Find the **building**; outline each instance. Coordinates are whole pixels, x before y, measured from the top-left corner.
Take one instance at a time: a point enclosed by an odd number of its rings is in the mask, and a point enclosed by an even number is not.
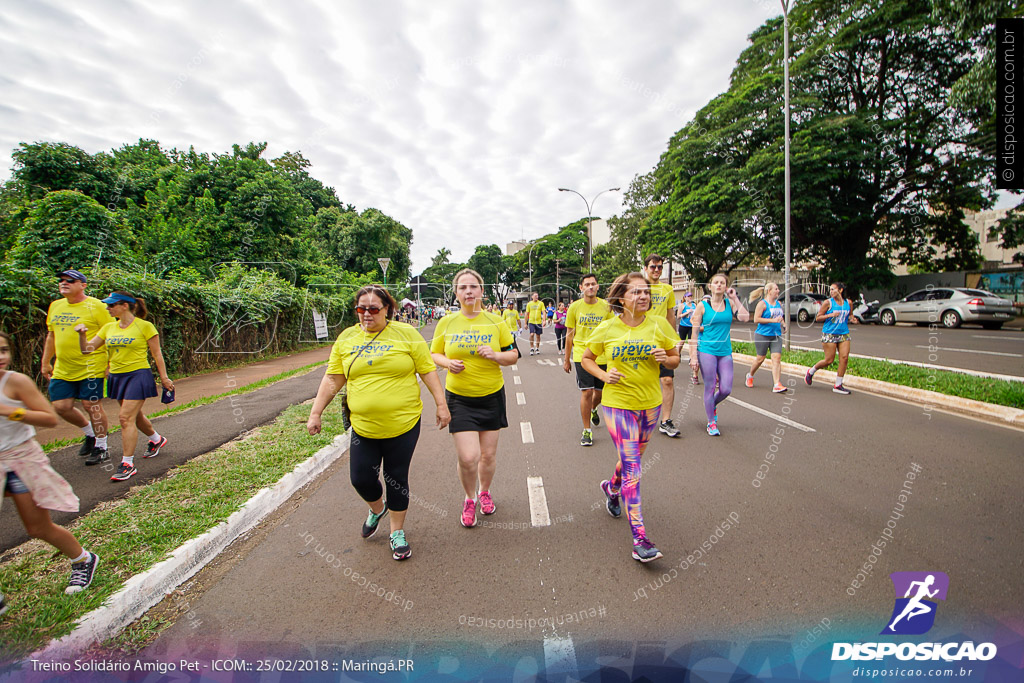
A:
[[[965,222],[978,236],[984,261],[982,266],[983,270],[991,270],[1009,268],[1021,268],[1024,264],[1014,261],[1014,256],[1024,253],[1021,248],[1013,250],[1000,247],[1001,236],[990,236],[990,231],[999,221],[1007,216],[1009,209],[998,209],[979,212],[965,212]]]

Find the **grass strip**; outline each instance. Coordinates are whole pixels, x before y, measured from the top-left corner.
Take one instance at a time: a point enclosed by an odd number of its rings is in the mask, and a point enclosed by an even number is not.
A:
[[[199,398],[184,404],[170,406],[147,415],[150,419],[162,416],[177,413],[196,407],[209,404],[226,397],[250,392],[296,375],[304,373],[319,366],[324,365],[327,361],[319,361],[307,365],[282,372],[277,374],[230,390],[219,394]],[[70,439],[58,439],[43,445],[43,450],[48,453],[82,441],[82,436]],[[120,424],[111,424],[108,429],[108,435],[120,431]]]
[[[70,633],[75,622],[121,588],[127,579],[154,566],[187,540],[204,533],[226,519],[261,489],[271,485],[342,432],[340,410],[329,410],[323,414],[323,433],[313,438],[304,429],[312,404],[290,406],[272,423],[254,430],[251,437],[230,443],[172,469],[161,480],[131,489],[125,498],[105,503],[75,521],[69,528],[84,546],[102,557],[94,582],[88,590],[70,597],[63,593],[71,569],[68,560],[50,545],[36,539],[7,552],[8,559],[0,565],[0,586],[7,597],[9,611],[0,622],[0,662],[7,663],[30,654],[51,640]]]
[[[942,370],[915,367],[874,360],[850,357],[847,374],[940,393],[948,395],[1016,408],[1024,408],[1024,383],[976,376]],[[824,357],[821,352],[783,350],[782,361],[809,367]],[[733,342],[733,351],[754,356],[756,352],[753,343]],[[838,362],[826,369],[834,370]]]

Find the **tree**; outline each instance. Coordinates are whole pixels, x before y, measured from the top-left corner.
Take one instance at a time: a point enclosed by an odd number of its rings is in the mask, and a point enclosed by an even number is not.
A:
[[[442,247],[432,259],[432,266],[439,266],[447,264],[452,253],[449,249]]]
[[[624,194],[624,204],[626,208],[621,216],[614,216],[609,219],[610,237],[609,243],[595,246],[593,260],[595,273],[600,283],[612,283],[615,278],[624,273],[638,271],[642,265],[642,251],[641,230],[649,225],[652,211],[656,204],[654,196],[655,178],[653,173],[636,174]]]
[[[34,143],[20,143],[18,148],[11,153],[14,163],[13,178],[27,198],[38,199],[52,191],[71,190],[91,197],[104,204],[108,201],[116,182],[110,156],[103,153],[92,155],[75,146],[62,142],[38,142]]]

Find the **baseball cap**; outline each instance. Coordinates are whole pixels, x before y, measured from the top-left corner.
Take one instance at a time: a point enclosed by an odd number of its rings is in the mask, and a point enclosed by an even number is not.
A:
[[[65,277],[70,278],[84,283],[88,282],[86,276],[77,270],[70,269],[58,273],[58,277]]]

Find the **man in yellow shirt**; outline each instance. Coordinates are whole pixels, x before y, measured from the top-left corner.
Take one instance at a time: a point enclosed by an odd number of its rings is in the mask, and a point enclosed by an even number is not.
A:
[[[48,393],[55,410],[63,419],[83,430],[85,440],[78,454],[93,464],[106,460],[108,420],[100,404],[103,394],[107,359],[105,354],[86,355],[81,352],[79,345],[79,335],[74,329],[77,324],[84,324],[91,339],[101,328],[114,320],[100,300],[86,295],[87,277],[77,270],[66,270],[59,274],[58,291],[63,298],[51,302],[47,314],[47,333],[42,358],[42,374],[49,382]],[[89,418],[74,406],[75,400],[80,400]]]
[[[543,330],[545,308],[543,303],[539,299],[539,293],[533,292],[531,296],[531,301],[527,303],[526,309],[528,328],[529,326],[531,348],[530,355],[539,355],[540,351],[540,340]]]
[[[672,330],[676,330],[677,324],[675,313],[676,303],[673,287],[668,283],[660,282],[664,268],[662,256],[652,253],[645,258],[645,274],[650,284],[651,295],[650,315],[666,318]],[[662,395],[661,415],[664,419],[659,423],[659,431],[670,437],[677,438],[681,435],[671,419],[674,400],[674,370],[659,366],[659,372]]]
[[[507,305],[507,309],[501,314],[513,335],[517,333],[521,326],[521,317],[515,307],[515,301],[509,301]]]
[[[565,372],[569,374],[571,366],[575,364],[577,384],[580,391],[580,410],[583,426],[583,432],[580,442],[580,446],[592,446],[593,442],[591,424],[597,426],[600,422],[598,408],[602,399],[603,382],[583,369],[581,361],[589,339],[600,323],[614,316],[606,301],[596,296],[599,288],[596,275],[588,272],[581,280],[582,298],[572,303],[567,311],[565,324],[568,329],[563,367]],[[602,355],[596,361],[601,369],[606,369],[606,360]]]

